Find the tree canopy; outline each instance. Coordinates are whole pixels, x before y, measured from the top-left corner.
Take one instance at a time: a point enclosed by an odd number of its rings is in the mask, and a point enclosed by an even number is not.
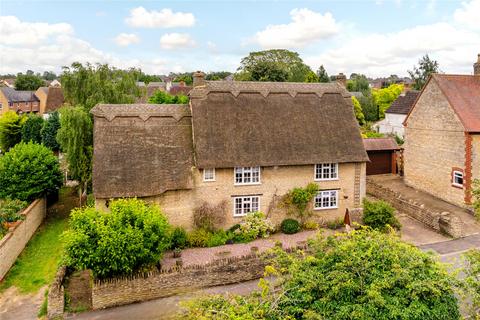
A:
[[[461,318],[454,290],[457,282],[453,275],[449,275],[445,267],[432,256],[409,244],[403,242],[393,233],[384,234],[378,231],[362,229],[346,234],[337,234],[326,238],[320,237],[309,243],[309,255],[302,252],[289,254],[277,249],[277,257],[273,264],[265,268],[266,275],[275,275],[278,282],[270,285],[266,279],[260,280],[261,294],[253,294],[245,297],[235,296],[224,297],[216,296],[204,298],[190,303],[187,307],[187,311],[178,318],[183,319],[219,319],[216,315],[221,314],[220,319],[326,319],[333,320],[356,319],[436,320],[440,319],[457,320]]]
[[[368,80],[366,76],[361,74],[352,74],[350,78],[347,82],[347,90],[351,92],[367,92],[371,89],[370,88]]]
[[[22,136],[21,131],[24,120],[23,118],[13,111],[8,111],[0,116],[0,149],[3,153],[7,151],[21,141]]]
[[[149,103],[154,104],[188,104],[189,100],[188,96],[182,95],[172,95],[166,92],[159,90],[157,90],[148,100]]]
[[[356,97],[353,96],[351,97],[354,108],[354,113],[359,125],[364,125],[365,123],[365,117],[362,111],[362,108],[359,101],[358,101]]]
[[[427,53],[426,55],[421,58],[418,63],[418,67],[414,66],[413,70],[409,70],[408,72],[410,76],[414,82],[413,87],[416,90],[422,90],[422,89],[429,77],[432,73],[440,73],[439,67],[439,63],[435,60],[430,59]]]
[[[32,73],[23,74],[21,73],[18,74],[15,81],[15,89],[18,90],[36,91],[38,88],[44,85],[44,82],[40,76],[33,74],[33,70]]]
[[[44,122],[42,117],[32,113],[27,115],[25,120],[21,129],[21,140],[25,142],[29,142],[31,141],[40,144],[42,140],[41,135],[41,130],[43,126]]]
[[[311,69],[303,62],[298,53],[283,49],[274,49],[256,52],[252,52],[247,56],[242,59],[235,78],[242,81],[277,81],[300,82],[305,82],[307,76]]]
[[[330,82],[330,78],[323,65],[321,65],[317,71],[317,76],[319,81],[317,82],[326,83]]]
[[[122,70],[111,67],[107,64],[98,64],[94,65],[87,63],[85,66],[77,62],[68,67],[64,67],[61,77],[62,86],[66,102],[71,105],[83,105],[88,112],[94,106],[99,103],[112,103],[116,104],[127,103],[133,103],[140,94],[139,90],[136,85],[138,74],[138,70],[133,69],[127,70]]]
[[[223,80],[227,77],[231,75],[233,73],[226,71],[219,71],[215,72],[211,72],[207,73],[205,79],[208,80]]]
[[[385,118],[385,111],[389,108],[393,101],[395,101],[402,92],[405,87],[401,84],[393,84],[388,87],[380,89],[373,89],[372,94],[375,104],[375,105],[379,107],[379,114],[380,118]]]
[[[41,132],[41,140],[43,145],[44,145],[53,151],[59,151],[60,147],[56,139],[57,133],[60,127],[59,113],[56,111],[49,115],[48,119],[44,123]]]

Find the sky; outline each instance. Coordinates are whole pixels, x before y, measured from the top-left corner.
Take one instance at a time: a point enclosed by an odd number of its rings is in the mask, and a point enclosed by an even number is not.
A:
[[[108,63],[119,68],[137,67],[150,74],[167,74],[171,72],[237,70],[242,58],[250,52],[278,48],[283,48],[298,52],[303,60],[315,71],[323,64],[329,74],[363,73],[370,77],[388,76],[392,74],[405,76],[425,53],[439,62],[441,71],[446,73],[471,74],[480,49],[480,0],[451,1],[431,0],[286,1],[105,1],[44,1],[0,0],[0,74],[25,72],[28,68],[37,72],[50,71],[60,72],[62,67],[75,62]]]

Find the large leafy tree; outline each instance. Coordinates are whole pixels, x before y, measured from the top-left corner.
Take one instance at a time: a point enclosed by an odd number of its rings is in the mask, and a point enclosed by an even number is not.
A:
[[[170,95],[169,93],[159,90],[157,90],[148,100],[149,103],[156,104],[188,104],[189,100],[188,96],[182,95]]]
[[[133,103],[140,94],[139,90],[136,85],[139,74],[138,70],[133,69],[127,70],[122,70],[111,67],[107,64],[98,64],[94,65],[87,63],[85,66],[77,62],[68,67],[64,67],[61,77],[61,82],[65,97],[65,101],[71,105],[82,105],[88,111],[94,106],[99,103]]]
[[[54,193],[59,189],[63,181],[63,177],[59,167],[58,159],[53,155],[52,151],[44,146],[32,142],[26,143],[22,142],[13,147],[4,156],[0,157],[0,198],[13,198],[26,201],[30,201],[43,196]]]
[[[395,101],[402,92],[404,88],[404,86],[400,84],[393,84],[385,88],[372,90],[372,95],[376,106],[378,106],[379,114],[380,118],[385,118],[385,111],[389,108],[393,101]]]
[[[347,82],[347,90],[351,92],[366,92],[370,91],[370,88],[368,80],[366,76],[361,74],[352,74],[350,78]]]
[[[237,71],[236,78],[238,80],[260,81],[260,79],[268,79],[266,81],[278,81],[301,82],[305,82],[307,76],[311,69],[303,62],[298,53],[283,49],[274,49],[272,50],[268,50],[256,52],[252,52],[241,60],[240,66]],[[286,76],[286,80],[283,80]]]
[[[91,118],[82,106],[72,107],[66,106],[60,109],[60,128],[57,133],[57,139],[63,152],[65,152],[70,174],[72,178],[78,181],[80,185],[79,191],[80,195],[80,202],[82,202],[82,198],[86,196],[87,189],[91,179],[91,170],[92,166],[91,162],[93,153],[92,124]]]
[[[319,80],[318,82],[326,83],[330,82],[330,78],[323,65],[321,65],[317,71],[317,76]]]
[[[13,111],[6,111],[0,118],[0,149],[3,153],[7,151],[21,141],[22,134],[21,133],[22,126],[24,121],[23,117],[21,117]]]
[[[59,151],[60,147],[56,139],[57,133],[60,127],[59,113],[56,111],[49,115],[48,119],[44,123],[41,132],[41,138],[42,144],[49,148],[53,151]]]
[[[310,83],[314,83],[319,82],[319,79],[316,73],[312,71],[310,71],[307,75],[305,81],[305,82]]]
[[[310,254],[289,255],[279,250],[277,260],[273,266],[266,267],[266,273],[275,275],[279,281],[275,286],[269,286],[264,279],[259,282],[262,289],[261,295],[221,297],[217,296],[201,299],[190,304],[180,319],[218,319],[218,314],[222,314],[221,319],[321,319],[337,320],[356,319],[436,320],[440,319],[457,320],[461,318],[454,289],[458,281],[432,256],[409,244],[403,242],[393,233],[384,234],[378,231],[364,229],[345,234],[338,234],[325,238],[319,238],[309,243]]]
[[[44,85],[44,82],[40,76],[36,75],[33,72],[25,74],[19,73],[16,78],[15,83],[15,89],[18,90],[28,90],[33,91]]]
[[[45,71],[42,76],[43,79],[46,80],[51,81],[56,79],[57,77],[57,76],[54,72],[50,71]]]
[[[365,117],[363,113],[362,108],[359,101],[358,101],[356,97],[352,96],[351,98],[354,109],[354,113],[359,125],[364,125],[365,123]]]
[[[29,142],[31,141],[40,144],[42,141],[41,132],[44,122],[42,117],[32,113],[25,117],[26,119],[22,127],[21,132],[21,140],[25,142]]]
[[[432,60],[427,54],[421,58],[418,63],[418,67],[414,66],[413,70],[409,70],[408,72],[413,81],[414,81],[413,88],[417,90],[422,90],[422,89],[429,77],[432,73],[438,73],[440,72],[439,68],[439,64],[436,60]]]

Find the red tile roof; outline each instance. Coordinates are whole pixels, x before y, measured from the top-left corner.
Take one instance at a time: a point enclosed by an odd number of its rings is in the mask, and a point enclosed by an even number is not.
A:
[[[400,149],[400,148],[397,144],[394,138],[389,137],[387,138],[369,138],[363,139],[363,143],[366,150],[369,151],[373,151],[392,150],[396,150]]]
[[[436,74],[432,77],[436,82],[459,118],[467,132],[480,132],[480,76],[468,75],[452,75]]]

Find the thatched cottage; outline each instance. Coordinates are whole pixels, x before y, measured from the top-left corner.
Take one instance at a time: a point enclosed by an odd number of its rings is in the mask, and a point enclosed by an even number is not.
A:
[[[430,193],[444,200],[463,207],[470,207],[472,200],[472,183],[474,179],[480,178],[480,54],[478,60],[474,65],[474,75],[457,75],[435,74],[430,77],[405,121],[404,168],[405,180],[408,185]]]
[[[194,84],[189,105],[112,105],[100,104],[93,108],[94,126],[93,188],[97,206],[106,207],[110,198],[139,197],[159,203],[172,223],[191,228],[194,209],[206,202],[213,205],[227,202],[225,227],[238,222],[247,212],[259,210],[267,214],[278,224],[286,214],[279,204],[281,197],[294,187],[303,187],[312,182],[318,183],[320,190],[311,205],[317,219],[327,220],[342,217],[346,208],[358,209],[365,194],[365,170],[368,158],[363,145],[348,91],[337,83],[320,84],[292,83],[205,81],[202,72],[194,75]]]

